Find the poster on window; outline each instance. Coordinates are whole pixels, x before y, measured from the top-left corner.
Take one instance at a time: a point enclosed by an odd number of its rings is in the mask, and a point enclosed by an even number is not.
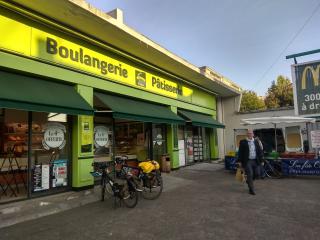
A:
[[[42,178],[41,173],[42,175],[41,170],[41,165],[35,165],[33,169],[32,179],[33,183],[33,190],[34,192],[39,191],[43,190],[42,189],[41,182]]]
[[[54,162],[53,160],[52,171],[52,185],[53,189],[55,187],[67,186],[68,181],[67,176],[67,160],[55,160]]]
[[[103,126],[96,126],[94,129],[94,139],[95,147],[97,148],[104,147],[108,147],[109,143],[109,129],[107,127]]]
[[[50,166],[48,165],[35,165],[33,169],[33,191],[35,192],[39,191],[48,190],[49,188],[50,169]]]
[[[52,122],[54,123],[48,123],[44,125],[43,130],[43,138],[42,142],[43,148],[47,150],[54,149],[62,149],[65,147],[66,143],[66,128],[63,124]]]
[[[186,141],[187,148],[187,152],[189,156],[192,156],[193,154],[193,141],[192,137],[188,137]]]

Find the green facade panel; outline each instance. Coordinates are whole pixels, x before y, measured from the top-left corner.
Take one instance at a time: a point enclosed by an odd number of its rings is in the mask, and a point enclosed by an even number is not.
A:
[[[79,115],[81,116],[74,117],[73,125],[72,144],[72,187],[75,189],[80,189],[84,187],[91,186],[94,184],[94,179],[90,174],[93,170],[93,147],[91,147],[91,151],[83,154],[81,151],[82,142],[81,144],[82,137],[81,128],[82,127],[81,120],[83,116]],[[93,89],[85,86],[77,85],[76,88],[77,92],[93,107]],[[91,121],[91,129],[93,126],[93,116],[88,116]],[[90,143],[93,144],[93,136]],[[90,130],[93,131],[93,129]]]

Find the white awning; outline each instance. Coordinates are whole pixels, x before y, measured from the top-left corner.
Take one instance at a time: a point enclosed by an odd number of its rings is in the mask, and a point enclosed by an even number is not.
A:
[[[266,124],[271,124],[290,123],[306,123],[311,122],[309,123],[313,123],[317,120],[314,118],[307,118],[292,116],[283,116],[279,117],[264,117],[256,118],[242,119],[241,122],[242,125],[247,125]]]

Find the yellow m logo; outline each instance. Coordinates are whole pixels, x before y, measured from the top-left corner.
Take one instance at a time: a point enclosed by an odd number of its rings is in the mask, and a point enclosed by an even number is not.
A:
[[[305,69],[303,70],[301,86],[301,89],[306,89],[307,74],[310,70],[312,75],[314,86],[318,86],[319,84],[319,78],[320,68],[320,64],[318,65],[317,66],[315,70],[313,67],[309,66],[305,67]]]

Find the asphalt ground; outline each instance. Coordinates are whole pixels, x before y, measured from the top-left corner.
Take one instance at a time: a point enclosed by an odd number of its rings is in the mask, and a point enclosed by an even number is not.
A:
[[[96,202],[56,214],[21,223],[8,227],[0,229],[0,239],[14,240],[19,239],[27,240],[62,239],[72,240],[125,239],[142,239],[146,240],[157,239],[251,239],[295,239],[300,240],[304,239],[313,240],[320,239],[320,178],[314,177],[302,177],[259,180],[255,181],[257,196],[249,195],[246,186],[235,181],[234,175],[224,170],[222,165],[216,164],[201,164],[178,170],[169,174],[164,174],[164,191],[158,200],[151,200],[140,199],[136,208],[130,209],[123,206],[115,208],[111,199],[104,202]]]

